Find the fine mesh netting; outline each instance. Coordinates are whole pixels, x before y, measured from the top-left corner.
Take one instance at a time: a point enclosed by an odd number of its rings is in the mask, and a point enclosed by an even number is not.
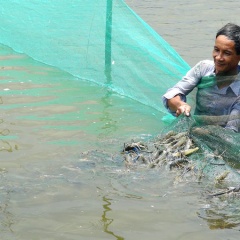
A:
[[[101,85],[107,86],[116,92],[134,99],[164,112],[166,111],[161,102],[161,96],[168,87],[179,79],[189,68],[188,64],[179,56],[175,50],[140,18],[121,0],[93,0],[89,1],[77,0],[45,0],[41,1],[35,0],[13,0],[5,1],[1,0],[0,13],[0,42],[28,55],[39,61],[58,67],[80,78],[89,80]]]
[[[193,116],[187,117],[182,115],[173,121],[172,124],[166,127],[155,137],[146,141],[138,140],[132,140],[124,144],[123,155],[126,167],[130,169],[143,168],[154,169],[162,171],[168,170],[176,172],[175,184],[183,181],[200,182],[210,181],[211,185],[222,188],[232,187],[231,191],[239,192],[240,188],[240,174],[238,170],[240,166],[239,161],[240,149],[239,138],[238,134],[230,130],[224,130],[221,126],[213,125],[206,125],[206,119],[210,123],[214,120],[207,116]]]
[[[64,70],[79,78],[88,80],[109,88],[118,93],[136,100],[142,103],[157,109],[163,113],[167,112],[161,101],[161,96],[171,87],[184,76],[189,69],[188,65],[169,44],[165,41],[139,17],[121,0],[93,0],[89,1],[77,0],[41,0],[10,0],[6,1],[0,0],[0,24],[0,42],[11,47],[18,52],[22,52],[37,60]],[[193,153],[190,158],[200,164],[207,163],[204,169],[210,174],[213,169],[221,169],[214,172],[218,173],[239,167],[239,134],[226,130],[220,126],[228,120],[227,116],[194,116],[190,118],[183,118],[177,119],[164,130],[173,130],[179,133],[185,131],[194,142],[194,148],[198,147],[200,152]],[[199,85],[199,89],[206,89],[214,84],[214,79],[205,78]],[[221,163],[212,164],[210,163],[215,157]],[[221,157],[228,164],[222,164],[217,155]],[[238,180],[238,173],[234,170],[234,175]],[[195,98],[189,97],[188,101]]]

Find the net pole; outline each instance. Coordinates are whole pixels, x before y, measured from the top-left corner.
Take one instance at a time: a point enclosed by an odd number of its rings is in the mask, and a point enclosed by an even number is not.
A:
[[[107,0],[106,11],[106,21],[105,40],[105,68],[106,84],[111,84],[112,79],[111,74],[111,54],[112,48],[111,44],[112,36],[112,1],[114,0]]]

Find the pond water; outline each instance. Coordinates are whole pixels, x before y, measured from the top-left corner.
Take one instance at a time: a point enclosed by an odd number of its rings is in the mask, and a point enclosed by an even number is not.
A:
[[[113,93],[92,83],[76,78],[61,70],[36,61],[25,55],[16,52],[4,45],[0,45],[1,77],[1,147],[0,186],[1,190],[0,203],[0,235],[2,240],[55,239],[61,240],[90,239],[192,239],[237,239],[239,232],[239,202],[223,202],[217,199],[209,202],[202,194],[206,186],[194,182],[174,184],[174,173],[167,171],[162,172],[148,169],[129,170],[125,168],[121,154],[124,142],[134,139],[146,140],[158,134],[165,126],[161,120],[163,113],[125,97]],[[190,65],[203,58],[209,58],[216,29],[226,22],[237,20],[239,1],[203,1],[193,4],[189,1],[176,2],[127,0],[128,5],[173,46]]]

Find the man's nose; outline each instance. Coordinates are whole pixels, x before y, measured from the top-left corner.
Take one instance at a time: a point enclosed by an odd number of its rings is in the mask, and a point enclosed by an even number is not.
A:
[[[223,53],[219,52],[217,54],[216,52],[215,58],[218,60],[223,60]]]

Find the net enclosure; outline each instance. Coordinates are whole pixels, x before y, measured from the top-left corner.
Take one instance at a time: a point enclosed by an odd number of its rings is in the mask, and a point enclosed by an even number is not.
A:
[[[107,88],[164,112],[166,111],[161,105],[161,96],[169,85],[169,82],[175,82],[189,69],[188,65],[169,44],[150,27],[121,0],[92,0],[87,2],[82,0],[45,0],[41,1],[35,0],[0,0],[0,8],[1,12],[0,19],[0,42],[11,47],[15,50],[26,54],[37,60],[64,70],[79,78],[89,80]]]
[[[161,96],[187,73],[190,67],[170,45],[121,0],[93,0],[89,1],[77,0],[7,0],[0,0],[0,43],[7,45],[16,51],[26,54],[38,61],[57,67],[75,76],[80,80],[88,80],[119,94],[126,96],[165,113],[168,113],[161,101]],[[201,150],[201,154],[193,153],[190,157],[203,161],[197,161],[201,165],[208,155],[212,161],[215,158],[224,162],[217,164],[208,164],[204,169],[211,175],[211,171],[216,168],[234,172],[233,178],[238,178],[239,160],[240,156],[239,147],[240,138],[238,133],[223,130],[221,123],[227,116],[193,116],[187,120],[184,118],[176,119],[166,127],[168,131],[173,130],[178,133],[184,130],[194,142],[195,146]],[[210,86],[213,82],[205,79],[198,87],[203,89]],[[188,97],[188,101],[194,101],[194,95]],[[221,160],[215,156],[222,156]],[[163,131],[162,135],[167,134]]]

